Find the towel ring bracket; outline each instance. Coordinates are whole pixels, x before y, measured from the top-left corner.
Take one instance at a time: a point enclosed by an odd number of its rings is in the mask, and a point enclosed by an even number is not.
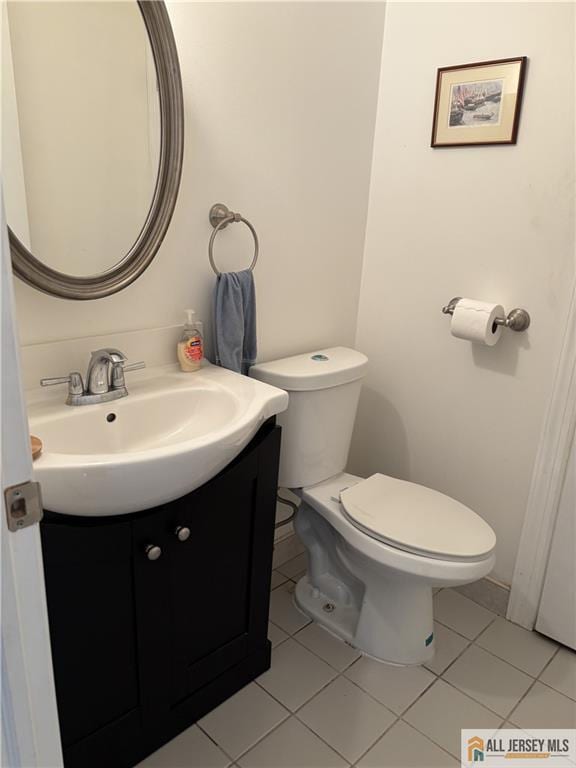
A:
[[[209,242],[208,252],[210,265],[218,277],[221,273],[215,265],[213,254],[213,249],[214,241],[218,232],[224,229],[232,222],[241,222],[245,224],[251,232],[254,239],[254,253],[252,261],[248,269],[252,272],[258,260],[259,248],[259,243],[256,231],[250,222],[238,213],[232,212],[225,204],[214,204],[211,208],[209,214],[209,219],[212,226],[214,228]]]

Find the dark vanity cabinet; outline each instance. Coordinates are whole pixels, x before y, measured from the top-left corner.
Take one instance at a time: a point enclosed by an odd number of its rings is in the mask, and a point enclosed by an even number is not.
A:
[[[127,767],[135,764],[270,667],[270,651],[267,626],[280,437],[280,429],[270,419],[242,453],[216,477],[189,495],[155,509],[128,516],[85,518],[46,513],[41,528],[52,649],[60,723],[66,768]]]

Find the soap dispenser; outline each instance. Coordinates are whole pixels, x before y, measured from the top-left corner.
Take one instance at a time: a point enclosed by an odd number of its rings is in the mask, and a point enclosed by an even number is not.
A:
[[[196,371],[200,369],[203,356],[203,323],[195,317],[196,313],[191,309],[185,310],[186,320],[184,327],[183,332],[177,347],[178,360],[182,371],[189,372]]]

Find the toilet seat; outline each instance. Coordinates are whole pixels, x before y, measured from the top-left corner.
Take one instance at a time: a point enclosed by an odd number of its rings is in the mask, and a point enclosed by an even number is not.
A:
[[[432,489],[377,473],[340,491],[340,500],[343,513],[353,525],[367,535],[390,546],[413,554],[445,560],[475,560],[484,559],[492,553],[496,542],[495,535],[490,526],[477,514],[456,500]]]

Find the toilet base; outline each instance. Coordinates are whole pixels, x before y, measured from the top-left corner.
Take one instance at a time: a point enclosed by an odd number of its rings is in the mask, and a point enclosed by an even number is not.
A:
[[[310,618],[320,624],[330,632],[350,645],[354,647],[354,629],[358,622],[358,611],[351,606],[339,604],[312,586],[305,574],[298,582],[295,588],[294,599],[297,607]]]
[[[366,595],[360,608],[353,603],[336,600],[312,585],[305,574],[297,583],[294,595],[295,603],[300,610],[331,633],[358,650],[380,662],[396,666],[413,666],[420,665],[433,658],[435,650],[432,615],[432,590],[424,585],[415,591],[412,584],[411,595],[401,595],[401,605],[389,605],[389,610],[381,614],[381,605],[376,613],[372,608],[370,598]],[[380,615],[386,616],[386,626],[380,626]],[[409,598],[409,605],[406,604],[405,598]]]

